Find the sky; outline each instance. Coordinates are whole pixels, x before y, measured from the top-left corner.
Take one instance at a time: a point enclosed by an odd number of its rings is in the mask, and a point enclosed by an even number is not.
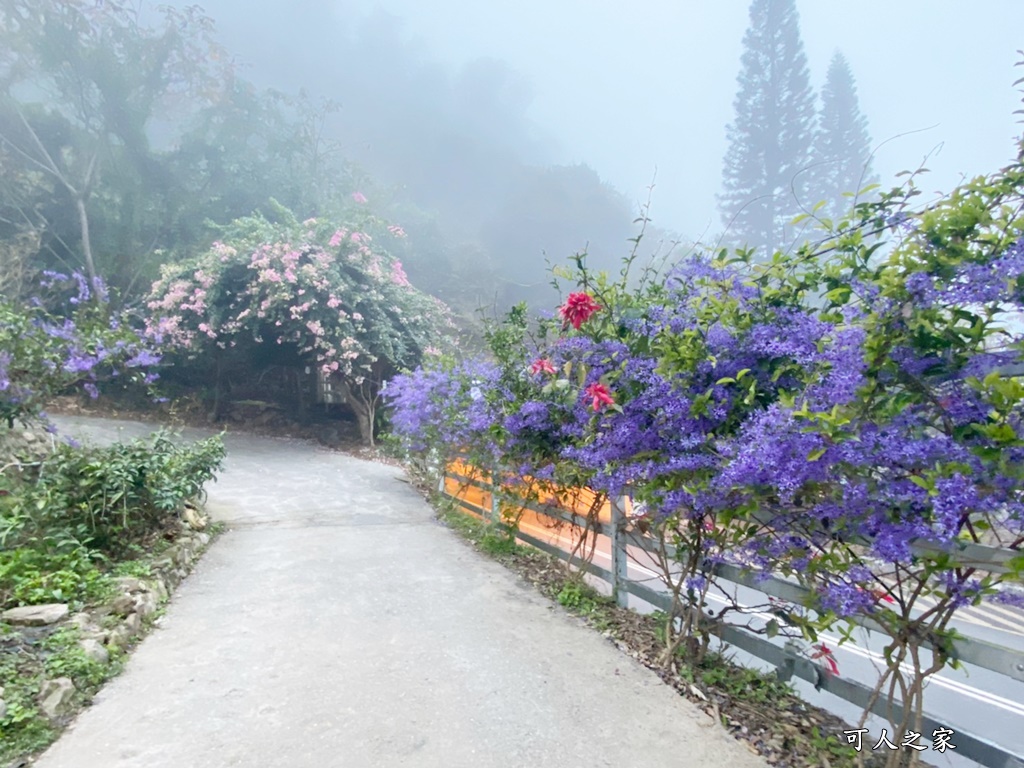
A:
[[[301,0],[341,16],[380,8],[402,19],[405,34],[419,43],[425,54],[456,69],[481,55],[502,59],[526,78],[533,96],[528,114],[538,135],[553,143],[557,163],[585,162],[638,205],[654,180],[652,214],[655,223],[695,238],[721,229],[715,201],[726,147],[725,127],[732,119],[742,40],[749,19],[746,0],[407,0]],[[928,191],[950,190],[961,178],[995,170],[1012,158],[1022,96],[1012,84],[1024,71],[1014,66],[1024,45],[1024,0],[857,0],[796,0],[814,87],[821,88],[832,53],[841,49],[851,65],[873,142],[879,147],[874,164],[884,183],[898,183],[893,174],[920,166],[926,157],[931,172],[921,185]],[[232,15],[240,0],[210,0],[208,7],[228,45],[243,58],[261,55],[253,3],[244,2],[249,48],[242,45]]]

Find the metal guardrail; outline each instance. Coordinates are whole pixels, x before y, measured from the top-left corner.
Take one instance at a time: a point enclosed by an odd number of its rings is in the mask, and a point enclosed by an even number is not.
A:
[[[628,531],[623,500],[613,499],[611,524],[589,520],[590,531],[610,538],[612,567],[607,569],[585,560],[575,559],[573,565],[608,583],[617,604],[625,608],[630,594],[661,610],[672,611],[671,596],[628,578],[628,546],[633,545],[650,552],[657,552],[660,545],[652,537]],[[872,689],[864,684],[836,676],[791,648],[778,645],[737,625],[725,625],[716,632],[723,642],[740,649],[776,667],[780,679],[800,678],[863,709],[871,701]],[[958,637],[953,642],[953,658],[1024,682],[1024,653],[980,639]],[[455,501],[463,508],[498,523],[501,519],[499,495],[492,484],[475,478],[445,470],[441,475],[439,491]],[[799,605],[811,593],[808,588],[774,575],[753,574],[735,565],[720,563],[710,569],[718,578]],[[989,768],[1024,768],[1024,759],[982,736],[958,729],[956,733],[957,754]],[[447,477],[488,492],[491,498],[491,508],[483,508],[447,493],[445,483]],[[573,526],[581,526],[583,516],[555,506],[516,500],[523,508]],[[1005,560],[1018,554],[979,545],[971,545],[966,555],[975,561],[998,568]],[[521,541],[562,560],[569,560],[569,552],[518,529],[515,536]],[[871,712],[887,720],[890,714],[900,718],[902,707],[897,703],[890,709],[888,702],[879,696]],[[945,725],[925,715],[921,724],[930,732]],[[855,621],[869,631],[877,631],[879,627],[867,617]],[[675,554],[673,546],[666,545],[670,554]]]

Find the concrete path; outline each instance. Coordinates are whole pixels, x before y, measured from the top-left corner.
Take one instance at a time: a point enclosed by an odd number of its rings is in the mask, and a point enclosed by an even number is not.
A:
[[[60,740],[38,761],[39,768],[389,768],[396,766],[471,768],[723,766],[742,768],[767,765],[651,674],[496,564],[483,558],[435,521],[431,509],[402,479],[401,470],[352,458],[293,441],[230,436],[227,469],[210,491],[210,511],[230,526],[174,596],[161,625],[134,653],[124,673],[110,683]],[[118,431],[138,435],[145,426],[65,418],[65,428],[108,438]]]

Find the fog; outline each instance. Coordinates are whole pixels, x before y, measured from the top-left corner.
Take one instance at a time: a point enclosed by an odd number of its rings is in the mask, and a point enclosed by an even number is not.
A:
[[[458,3],[451,0],[302,0],[262,3],[208,0],[199,12],[183,1],[172,20],[154,3],[3,0],[0,113],[0,241],[23,243],[30,266],[70,268],[96,257],[95,269],[131,296],[145,291],[162,262],[181,260],[208,246],[219,227],[278,200],[299,217],[345,215],[344,203],[359,192],[374,213],[405,228],[410,238],[397,252],[414,284],[467,312],[483,304],[552,303],[547,267],[586,249],[592,267],[615,270],[648,214],[641,254],[686,253],[692,244],[750,246],[763,255],[809,235],[786,228],[794,215],[829,197],[833,219],[843,214],[839,193],[855,191],[866,180],[892,187],[902,169],[930,168],[918,185],[930,194],[949,191],[965,177],[995,171],[1013,156],[1021,95],[1015,85],[1024,3],[1000,0],[969,7],[960,2],[836,3],[786,2],[645,2],[634,5],[597,1]],[[796,77],[772,97],[775,109],[758,115],[756,90],[738,99],[739,82],[752,89],[776,65]],[[774,139],[756,132],[776,119],[790,120],[789,154],[754,182]],[[841,107],[829,150],[820,141],[830,92]],[[781,36],[747,61],[750,30]],[[773,9],[786,23],[751,23],[751,8]],[[81,24],[76,45],[53,36],[61,24]],[[34,23],[48,14],[63,20],[54,27]],[[770,45],[790,46],[775,65]],[[166,42],[175,54],[162,62],[158,47]],[[846,175],[827,172],[843,163]]]
[[[287,90],[303,87],[351,103],[374,92],[381,105],[413,103],[429,123],[433,104],[418,102],[430,84],[460,77],[486,57],[505,64],[506,89],[492,97],[507,100],[514,122],[475,126],[525,162],[586,163],[637,206],[656,177],[652,214],[655,223],[691,238],[708,237],[723,229],[714,196],[720,190],[726,126],[732,119],[743,34],[749,22],[747,1],[648,0],[633,5],[601,0],[523,0],[482,3],[400,0],[277,3],[253,4],[236,0],[209,0],[204,7],[215,18],[223,39],[259,82]],[[1000,168],[1012,154],[1020,97],[1013,87],[1024,19],[1024,4],[1011,0],[967,4],[953,0],[842,3],[801,1],[796,3],[813,86],[821,87],[830,58],[838,48],[849,59],[876,152],[874,166],[884,184],[894,183],[893,174],[925,163],[931,172],[923,188],[947,191],[964,177]],[[363,29],[367,16],[388,35],[373,56],[354,61],[346,52],[348,32]],[[377,166],[375,153],[389,151],[388,138],[361,137],[345,145],[354,160]],[[334,91],[331,83],[360,81],[364,94]],[[423,69],[418,73],[393,71],[413,54]],[[433,179],[437,187],[459,185],[458,177]],[[339,65],[356,69],[348,75],[334,71]]]

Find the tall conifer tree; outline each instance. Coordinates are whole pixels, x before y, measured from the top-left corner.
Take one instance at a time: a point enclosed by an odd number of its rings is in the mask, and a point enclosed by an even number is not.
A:
[[[810,83],[807,61],[799,31],[799,20],[794,0],[753,0],[750,9],[750,24],[745,36],[734,119],[727,129],[729,144],[723,171],[723,194],[719,196],[719,205],[731,240],[760,249],[764,256],[785,245],[791,235],[786,223],[807,204],[810,181],[806,172],[810,165],[815,121],[815,99]]]
[[[854,200],[843,193],[855,193],[878,180],[871,167],[871,149],[867,121],[860,109],[854,77],[846,59],[838,50],[833,57],[828,71],[826,83],[821,93],[822,105],[814,147],[814,202],[825,200],[827,205],[818,214],[836,220],[849,212]]]

